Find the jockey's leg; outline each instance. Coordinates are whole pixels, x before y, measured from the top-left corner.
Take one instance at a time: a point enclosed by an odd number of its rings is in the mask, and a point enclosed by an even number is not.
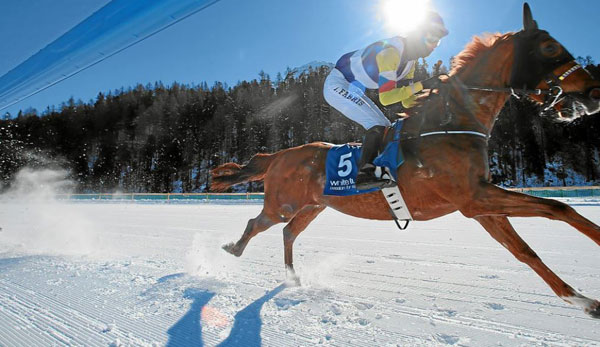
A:
[[[511,217],[544,217],[550,219],[563,221],[569,224],[600,245],[600,227],[579,214],[570,206],[557,200],[540,198],[516,192],[505,190],[490,183],[481,183],[474,195],[470,195],[462,194],[465,199],[460,205],[459,210],[466,216],[471,218],[484,215],[501,215]],[[460,196],[454,198],[460,198]]]
[[[293,244],[298,235],[305,230],[308,225],[326,208],[326,206],[314,205],[308,205],[301,209],[283,229],[284,255],[285,266],[289,276],[299,285],[299,279],[296,277],[293,265]]]
[[[391,181],[378,179],[375,175],[375,166],[371,163],[376,156],[382,141],[383,133],[386,127],[392,126],[391,124],[381,111],[364,92],[364,87],[357,83],[349,83],[338,69],[333,69],[328,76],[324,85],[324,97],[328,103],[348,118],[356,122],[368,130],[363,145],[360,167],[360,173],[357,179],[357,189],[382,188]]]
[[[475,218],[486,230],[493,238],[506,248],[520,261],[531,267],[551,288],[558,296],[567,302],[581,307],[587,313],[599,319],[598,313],[600,302],[588,298],[580,294],[566,283],[547,267],[537,255],[516,232],[506,217],[502,216],[479,216]]]
[[[282,222],[282,220],[269,217],[264,210],[255,218],[249,220],[246,228],[243,234],[239,240],[235,244],[231,243],[221,246],[224,250],[236,256],[237,257],[241,256],[250,239],[257,235],[259,233],[266,230],[275,224]]]
[[[324,84],[323,94],[326,101],[333,107],[346,117],[358,123],[366,129],[369,129],[376,125],[387,126],[391,126],[390,122],[373,102],[373,101],[364,94],[364,87],[357,83],[349,83],[338,69],[332,69]]]
[[[376,167],[373,163],[373,161],[380,152],[385,130],[385,126],[373,126],[368,130],[362,145],[362,150],[358,166],[359,170],[356,180],[356,189],[363,190],[374,188],[381,188],[386,185],[389,181],[376,177],[375,172]]]

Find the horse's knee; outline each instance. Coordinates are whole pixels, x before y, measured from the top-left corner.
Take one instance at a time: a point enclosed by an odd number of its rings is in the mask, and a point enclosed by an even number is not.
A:
[[[574,211],[571,207],[566,204],[559,201],[550,199],[549,204],[551,209],[551,213],[555,215],[564,214]]]
[[[295,215],[297,213],[297,209],[293,206],[289,204],[284,204],[280,207],[279,212],[279,217],[281,221],[286,223],[290,221]]]
[[[274,223],[286,223],[290,221],[294,217],[298,210],[293,206],[289,204],[283,204],[277,208],[273,208],[264,211],[265,215]]]
[[[547,218],[553,219],[560,218],[564,218],[564,216],[572,215],[572,213],[576,213],[574,209],[566,204],[556,200],[550,199],[545,199],[545,203],[546,209],[540,212],[541,215]]]

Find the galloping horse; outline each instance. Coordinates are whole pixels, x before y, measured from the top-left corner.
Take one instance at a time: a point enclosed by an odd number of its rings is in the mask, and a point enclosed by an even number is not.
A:
[[[581,295],[549,269],[511,226],[508,217],[543,217],[566,222],[600,245],[600,227],[582,216],[569,206],[556,200],[539,198],[502,189],[489,182],[488,140],[496,118],[509,97],[515,94],[527,95],[545,107],[576,116],[598,112],[600,108],[600,82],[583,69],[563,47],[545,31],[538,29],[528,5],[524,4],[523,19],[524,27],[520,32],[477,37],[454,59],[451,71],[438,91],[424,94],[408,118],[404,121],[402,147],[407,156],[403,165],[398,168],[398,186],[414,220],[425,221],[459,211],[466,217],[475,219],[496,240],[510,251],[518,260],[527,264],[544,280],[559,297],[571,304],[578,305],[594,318],[600,318],[600,302]],[[283,230],[285,265],[294,277],[292,250],[294,240],[318,214],[328,207],[356,217],[379,220],[390,220],[394,218],[383,195],[379,192],[348,196],[323,196],[325,180],[325,160],[331,144],[317,142],[283,150],[272,154],[256,154],[245,166],[229,162],[212,170],[212,190],[221,191],[237,183],[264,180],[264,208],[257,217],[250,220],[240,240],[222,247],[235,256],[240,256],[252,237],[278,223],[288,223]]]

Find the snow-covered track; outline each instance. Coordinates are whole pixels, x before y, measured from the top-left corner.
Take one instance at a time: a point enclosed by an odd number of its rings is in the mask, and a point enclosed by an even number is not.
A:
[[[432,222],[413,223],[408,231],[398,232],[392,223],[354,219],[326,209],[297,241],[296,249],[296,269],[302,281],[302,287],[285,287],[284,282],[282,228],[277,226],[253,239],[240,259],[221,251],[220,246],[238,237],[244,223],[262,208],[258,205],[201,205],[53,203],[43,208],[25,203],[0,203],[0,345],[21,346],[74,345],[97,346],[117,345],[227,346],[270,345],[289,346],[322,344],[336,346],[359,345],[506,345],[549,346],[600,345],[599,323],[556,297],[540,279],[491,239],[480,226],[456,213]],[[596,265],[600,255],[597,246],[567,225],[542,219],[513,219],[514,224],[525,239],[551,267],[591,297],[600,297],[600,273]],[[600,202],[573,203],[574,207],[595,222],[600,222]]]

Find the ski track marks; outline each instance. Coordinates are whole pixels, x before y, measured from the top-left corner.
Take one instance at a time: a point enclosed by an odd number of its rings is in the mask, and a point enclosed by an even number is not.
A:
[[[64,204],[66,220],[71,213],[95,228],[94,248],[86,254],[74,255],[70,252],[38,250],[18,233],[35,229],[35,221],[28,221],[21,205],[1,204],[0,228],[0,345],[21,346],[78,345],[83,346],[306,346],[317,345],[344,346],[486,346],[490,345],[553,346],[600,346],[600,322],[558,299],[534,272],[516,260],[477,225],[456,213],[438,220],[412,224],[408,231],[399,232],[392,222],[376,222],[344,216],[329,209],[322,213],[295,242],[295,266],[304,286],[285,286],[281,224],[255,237],[239,260],[220,250],[220,245],[238,239],[248,219],[256,216],[262,206],[254,204],[226,205],[189,204],[181,205],[105,203]],[[552,269],[587,296],[600,298],[600,274],[596,264],[600,255],[595,244],[565,224],[539,219],[512,219],[517,230]],[[596,222],[600,222],[600,203],[573,204],[575,208]]]

